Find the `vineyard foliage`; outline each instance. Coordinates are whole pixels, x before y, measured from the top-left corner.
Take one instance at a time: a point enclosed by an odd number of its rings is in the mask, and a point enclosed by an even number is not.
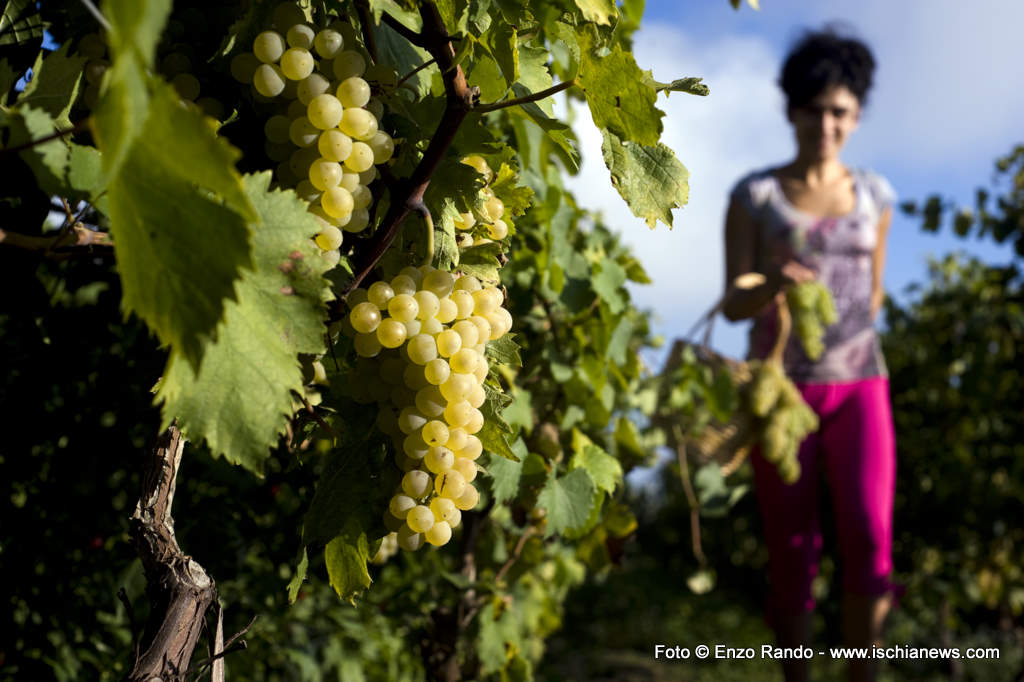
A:
[[[255,640],[281,647],[242,664],[258,680],[280,665],[310,670],[310,660],[354,661],[315,641],[314,629],[360,622],[381,638],[356,638],[370,678],[485,676],[529,677],[570,587],[616,560],[636,521],[621,499],[624,473],[651,459],[661,436],[636,416],[653,413],[655,394],[639,353],[652,344],[646,314],[633,307],[626,285],[648,282],[644,269],[600,218],[579,207],[560,179],[579,167],[579,150],[570,126],[555,115],[554,96],[561,91],[601,129],[609,180],[634,213],[653,227],[688,201],[687,171],[661,138],[661,93],[709,94],[698,77],[660,83],[636,64],[630,46],[644,3],[508,1],[227,3],[110,0],[91,13],[86,3],[6,3],[0,57],[0,152],[12,174],[0,206],[4,290],[24,292],[1,311],[6,353],[5,404],[16,405],[3,463],[12,513],[5,549],[30,540],[19,532],[44,526],[35,563],[4,560],[5,579],[16,586],[7,613],[21,637],[2,646],[8,669],[31,676],[45,669],[65,680],[126,671],[135,621],[146,614],[141,573],[128,552],[126,519],[137,491],[137,453],[172,423],[188,437],[175,512],[185,550],[211,569],[230,617],[273,614]],[[349,297],[412,266],[444,271],[497,288],[514,322],[510,335],[491,334],[480,414],[479,502],[464,514],[451,546],[388,557],[380,545],[390,528],[381,520],[402,475],[378,405],[364,399],[376,381],[345,327]],[[280,26],[284,15],[316,31],[335,26],[362,60],[373,100],[365,104],[394,142],[394,153],[358,181],[374,195],[364,230],[347,229],[340,249],[324,249],[327,216],[310,205],[267,132],[267,119],[285,111],[287,100],[261,95],[235,69],[260,32]],[[274,609],[310,597],[321,608],[298,639],[271,634],[288,620]],[[385,642],[419,652],[381,664]],[[496,196],[507,234],[487,228]],[[366,621],[365,600],[374,600],[389,618]],[[65,625],[51,609],[61,602],[77,604]],[[45,600],[33,575],[44,576],[53,590]],[[91,521],[74,512],[97,503],[99,511]],[[323,600],[326,583],[342,598],[334,605]],[[481,157],[493,174],[462,161]],[[314,68],[331,72],[326,56]]]

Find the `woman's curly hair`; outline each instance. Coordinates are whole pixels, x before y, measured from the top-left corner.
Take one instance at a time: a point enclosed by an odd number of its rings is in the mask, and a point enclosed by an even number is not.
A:
[[[872,84],[872,78],[876,63],[870,50],[862,41],[840,34],[834,27],[828,26],[824,30],[806,32],[791,49],[784,63],[778,83],[787,98],[787,109],[797,108],[804,105],[821,93],[834,86],[845,86],[855,95],[862,107],[866,104],[867,94]]]

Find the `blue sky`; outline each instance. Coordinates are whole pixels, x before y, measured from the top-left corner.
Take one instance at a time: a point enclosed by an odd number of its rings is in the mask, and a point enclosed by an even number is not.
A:
[[[734,12],[725,0],[649,1],[634,45],[638,63],[662,82],[685,76],[703,76],[712,93],[707,99],[679,94],[658,101],[666,114],[664,140],[690,170],[690,204],[676,213],[673,231],[659,225],[653,232],[631,214],[616,193],[608,191],[608,176],[600,157],[600,137],[584,113],[575,124],[584,159],[582,171],[569,183],[584,205],[597,209],[633,244],[655,284],[633,289],[638,304],[656,311],[656,331],[670,339],[682,335],[721,292],[723,273],[722,228],[728,190],[739,177],[754,169],[783,163],[792,157],[794,146],[775,79],[786,49],[802,30],[840,19],[872,48],[878,63],[875,85],[860,125],[842,154],[845,164],[872,168],[890,179],[901,199],[921,199],[934,191],[970,205],[974,189],[991,179],[994,159],[1024,140],[1024,92],[1016,75],[1024,66],[1024,41],[1019,40],[1019,27],[1024,24],[1024,3],[986,0],[966,4],[959,0],[815,0],[761,0],[760,12],[746,5]],[[1008,263],[1012,247],[955,238],[947,229],[937,236],[922,232],[918,223],[897,212],[890,232],[885,279],[886,292],[903,302],[907,284],[926,280],[926,260],[959,248],[990,262]],[[746,323],[732,325],[720,319],[713,340],[718,350],[741,357],[746,349]]]

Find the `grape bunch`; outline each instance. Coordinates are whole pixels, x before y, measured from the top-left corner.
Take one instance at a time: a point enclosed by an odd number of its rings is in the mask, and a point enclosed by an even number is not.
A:
[[[799,391],[786,375],[780,362],[769,359],[764,361],[753,360],[748,363],[753,376],[748,397],[750,410],[761,419],[760,442],[765,459],[776,464],[781,478],[787,483],[793,483],[800,478],[800,468],[797,458],[799,446],[807,435],[818,429],[819,424],[817,415],[804,401]]]
[[[497,197],[489,186],[485,186],[480,192],[483,203],[483,218],[479,223],[472,212],[462,213],[455,218],[454,225],[457,231],[457,242],[460,247],[474,246],[494,241],[499,241],[508,236],[509,227],[503,218],[505,214],[505,206],[501,199]],[[472,167],[485,179],[485,184],[489,184],[494,178],[494,174],[484,158],[478,155],[473,155],[462,158],[462,163]],[[471,233],[477,227],[483,227],[487,237],[479,236],[474,239]]]
[[[787,291],[786,295],[795,331],[800,339],[807,355],[812,360],[817,360],[824,350],[823,336],[825,328],[835,323],[838,318],[833,299],[827,287],[818,281],[809,281],[793,285]]]
[[[253,43],[253,51],[236,55],[231,62],[231,74],[241,82],[252,85],[259,100],[270,102],[283,97],[277,113],[268,118],[264,127],[266,154],[278,164],[274,177],[281,186],[294,188],[299,197],[310,203],[310,210],[321,222],[321,230],[315,242],[336,265],[344,232],[357,233],[368,227],[373,198],[369,185],[378,176],[376,166],[389,162],[394,152],[394,139],[378,125],[384,109],[380,100],[371,99],[371,86],[365,78],[368,58],[358,43],[352,25],[339,19],[319,31],[307,21],[304,11],[293,2],[279,4],[273,14],[273,27],[258,34]]]
[[[469,275],[455,277],[452,273],[429,266],[407,267],[389,281],[377,281],[365,289],[355,289],[348,297],[350,312],[341,330],[352,339],[359,360],[348,384],[358,402],[378,402],[377,428],[394,439],[396,463],[404,473],[383,520],[402,549],[415,551],[425,542],[438,546],[446,544],[461,520],[461,513],[476,506],[480,496],[473,484],[478,472],[476,461],[484,449],[477,434],[484,426],[484,416],[480,409],[486,399],[484,383],[490,369],[485,353],[486,343],[500,338],[512,329],[512,317],[503,305],[503,292]]]

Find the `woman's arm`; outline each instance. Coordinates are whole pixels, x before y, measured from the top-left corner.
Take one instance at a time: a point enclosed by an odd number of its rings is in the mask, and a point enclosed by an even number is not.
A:
[[[747,273],[756,272],[757,252],[759,245],[757,224],[745,209],[733,197],[728,208],[725,229],[725,253],[726,257],[725,292],[722,310],[724,316],[732,322],[756,316],[786,284],[813,279],[817,275],[813,271],[792,260],[780,267],[768,267],[760,280],[752,279],[753,286],[736,286],[737,278]]]
[[[882,214],[877,231],[877,240],[873,257],[873,283],[870,303],[871,319],[874,320],[881,306],[884,297],[883,280],[883,275],[886,252],[886,243],[892,217],[892,210],[890,206]]]

